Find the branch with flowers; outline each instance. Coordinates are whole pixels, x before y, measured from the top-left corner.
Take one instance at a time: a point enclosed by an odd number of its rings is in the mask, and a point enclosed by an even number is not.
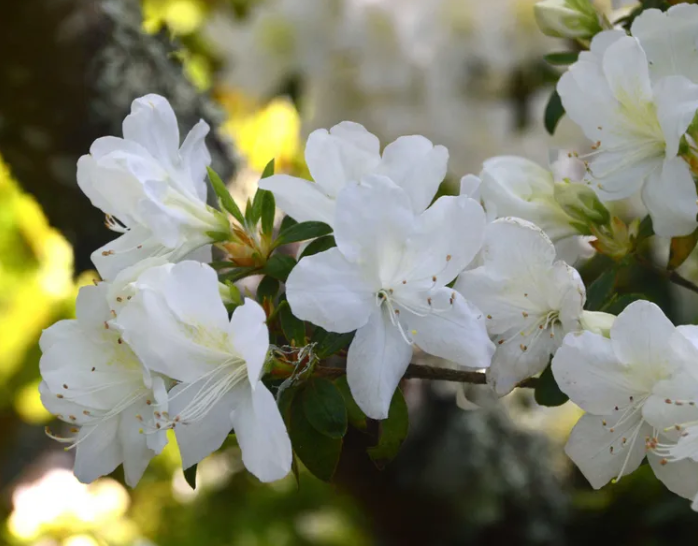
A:
[[[698,326],[674,326],[659,307],[641,295],[614,293],[619,272],[634,262],[693,292],[698,286],[676,272],[698,242],[696,167],[698,128],[698,6],[685,3],[650,10],[648,2],[614,25],[585,0],[544,0],[535,8],[543,32],[575,40],[584,51],[552,54],[547,61],[565,68],[548,105],[545,124],[552,130],[565,112],[592,142],[589,153],[570,152],[549,168],[520,157],[500,156],[487,160],[478,176],[463,176],[459,194],[434,198],[447,173],[449,151],[420,135],[402,136],[382,149],[377,138],[358,123],[346,122],[311,133],[304,152],[312,181],[274,173],[273,160],[265,169],[254,197],[241,208],[212,169],[205,141],[209,126],[201,120],[180,143],[176,116],[165,98],[152,94],[135,100],[123,127],[123,136],[98,139],[78,164],[78,184],[93,204],[105,213],[108,227],[121,235],[91,256],[102,280],[79,291],[76,320],[55,323],[41,337],[41,394],[44,405],[69,427],[69,434],[48,433],[76,451],[75,474],[87,483],[123,464],[127,483],[135,486],[173,428],[188,478],[194,482],[196,465],[234,433],[247,469],[262,481],[278,480],[297,467],[296,458],[320,479],[331,480],[348,427],[366,431],[368,419],[382,421],[380,436],[366,454],[381,465],[395,456],[408,431],[407,410],[399,385],[406,378],[472,383],[501,397],[520,387],[534,388],[537,402],[554,406],[569,398],[586,412],[573,430],[565,451],[596,489],[633,471],[646,457],[658,478],[680,496],[696,499],[698,467]],[[574,265],[590,253],[605,256],[609,265],[586,287]],[[624,220],[612,213],[612,202],[639,193],[648,214]],[[671,239],[668,267],[658,268],[644,252],[656,236]],[[415,349],[450,362],[448,368],[410,364]],[[207,206],[207,177],[219,207]],[[278,206],[286,215],[277,227]]]

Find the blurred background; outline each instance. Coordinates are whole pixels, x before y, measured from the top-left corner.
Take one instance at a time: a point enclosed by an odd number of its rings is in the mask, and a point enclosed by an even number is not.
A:
[[[73,317],[76,289],[95,278],[88,255],[112,236],[75,182],[76,161],[100,135],[121,135],[120,125],[134,98],[154,91],[170,98],[185,131],[203,116],[216,129],[209,139],[215,169],[229,181],[237,199],[252,195],[261,170],[273,156],[278,171],[307,177],[302,150],[308,132],[346,120],[361,122],[386,144],[402,134],[422,134],[450,150],[450,172],[442,191],[455,193],[461,175],[479,172],[482,161],[493,155],[516,154],[547,164],[561,150],[586,146],[581,133],[564,118],[553,139],[543,129],[543,109],[559,72],[542,61],[542,55],[574,46],[542,35],[535,25],[531,0],[20,0],[0,6],[0,544],[48,546],[180,546],[407,545],[514,544],[616,544],[657,545],[684,539],[694,544],[698,520],[686,501],[667,492],[646,467],[618,483],[595,493],[564,456],[562,447],[580,412],[571,402],[556,408],[537,407],[530,392],[520,392],[484,409],[469,411],[457,407],[455,386],[411,381],[403,386],[410,410],[410,435],[394,463],[380,471],[366,458],[364,437],[348,434],[335,481],[328,485],[306,473],[264,486],[244,471],[234,442],[200,464],[196,492],[186,485],[173,442],[154,461],[136,490],[127,490],[119,473],[85,486],[72,476],[72,455],[43,434],[50,419],[38,400],[38,339],[42,330],[58,319]],[[623,284],[651,286],[651,296],[676,320],[695,323],[697,303],[658,280],[630,272]],[[593,258],[581,270],[587,280],[597,275],[604,262]],[[684,275],[698,278],[698,258],[684,265]],[[597,1],[609,14],[624,7],[609,0]]]

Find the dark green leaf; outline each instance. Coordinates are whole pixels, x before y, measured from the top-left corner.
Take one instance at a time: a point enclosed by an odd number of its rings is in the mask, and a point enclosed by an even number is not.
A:
[[[246,225],[251,226],[256,224],[255,216],[255,212],[253,202],[248,198],[246,203],[245,214],[244,212],[245,221]],[[255,193],[255,197],[258,195]]]
[[[261,189],[257,189],[252,202],[251,212],[249,216],[248,221],[250,226],[256,225],[262,217],[263,212],[264,204],[266,200],[266,195],[272,193]],[[272,214],[272,230],[273,228],[273,212]],[[272,199],[273,201],[273,194]],[[247,216],[247,210],[246,213]]]
[[[311,341],[316,343],[315,350],[315,354],[321,359],[326,358],[338,352],[348,346],[351,342],[355,334],[354,332],[339,334],[325,331],[323,328],[317,327],[314,332]]]
[[[643,240],[650,237],[654,235],[653,227],[653,223],[651,218],[648,214],[641,222],[639,228],[637,238],[639,240]]]
[[[282,220],[279,231],[281,232],[280,233],[288,229],[292,226],[297,224],[297,222],[291,217],[287,215],[282,219]]]
[[[290,424],[291,406],[299,389],[295,387],[288,387],[283,390],[277,398],[277,403],[281,415],[288,428]]]
[[[230,269],[235,267],[235,265],[229,261],[214,261],[208,264],[217,271],[226,269]]]
[[[257,274],[260,272],[258,268],[254,267],[234,267],[229,271],[224,272],[226,273],[219,274],[219,280],[222,282],[228,281],[231,282],[235,282],[244,278],[250,276]]]
[[[609,302],[613,294],[617,271],[616,267],[610,267],[599,276],[587,289],[586,310],[595,311],[601,310],[606,303]]]
[[[207,167],[208,174],[214,190],[220,201],[221,206],[235,218],[240,224],[244,224],[244,218],[241,211],[233,199],[224,183],[216,172],[209,167]]]
[[[196,489],[196,482],[197,464],[195,464],[183,471],[184,475],[186,481],[193,490]]]
[[[305,323],[293,315],[289,305],[284,305],[282,308],[281,304],[278,309],[278,314],[283,332],[289,343],[293,343],[297,347],[306,346]]]
[[[264,273],[285,283],[289,274],[297,262],[293,257],[285,254],[276,253],[268,260],[263,269]]]
[[[684,263],[695,247],[698,242],[698,229],[688,235],[680,237],[675,237],[671,239],[670,248],[669,261],[668,259],[667,269],[674,270]]]
[[[383,467],[397,455],[404,440],[407,436],[409,428],[409,419],[407,407],[404,398],[399,387],[395,392],[391,401],[388,418],[380,422],[380,437],[377,445],[367,450],[369,456],[379,468]]]
[[[631,294],[615,295],[602,309],[602,311],[615,315],[620,314],[629,304],[639,300],[645,300],[649,299],[645,295],[636,293],[629,293]]]
[[[261,179],[267,178],[273,175],[274,174],[275,166],[275,160],[271,159],[267,164],[264,169],[261,175]]]
[[[544,125],[549,134],[553,135],[556,127],[560,119],[561,119],[565,112],[562,102],[557,90],[553,90],[546,107],[544,117]]]
[[[561,405],[568,401],[569,397],[561,391],[556,382],[551,369],[550,364],[541,375],[536,385],[535,392],[535,400],[539,405],[552,407]]]
[[[346,434],[347,426],[347,412],[342,394],[330,380],[324,378],[316,377],[309,381],[303,391],[303,405],[306,417],[312,426],[323,435],[333,438],[341,438]]]
[[[319,253],[327,250],[336,246],[335,238],[331,234],[326,236],[320,237],[311,242],[304,250],[302,254],[301,253],[301,258]]]
[[[278,280],[274,278],[269,276],[265,276],[260,282],[257,289],[257,300],[261,303],[266,299],[273,301],[276,296],[279,290],[280,284]]]
[[[363,411],[361,410],[351,394],[348,384],[346,376],[344,375],[335,380],[335,385],[343,397],[347,413],[348,422],[355,428],[361,431],[366,431],[367,427],[367,418]]]
[[[332,228],[323,222],[311,221],[307,222],[298,223],[280,232],[275,244],[275,246],[297,242],[324,236],[332,233]]]
[[[554,53],[551,53],[544,56],[544,60],[552,65],[568,65],[573,63],[577,61],[579,54],[578,52],[558,52]]]
[[[342,444],[342,438],[331,438],[320,433],[311,425],[306,416],[300,396],[296,396],[290,408],[290,422],[289,433],[294,451],[300,460],[312,474],[324,481],[330,481],[334,474],[341,454]]]
[[[274,221],[276,208],[274,196],[272,192],[264,190],[258,190],[263,192],[261,210],[261,217],[262,233],[266,235],[270,235],[273,233]]]

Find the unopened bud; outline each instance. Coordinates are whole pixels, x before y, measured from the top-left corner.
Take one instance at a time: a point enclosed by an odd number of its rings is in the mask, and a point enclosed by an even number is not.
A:
[[[608,224],[611,218],[610,214],[606,207],[602,204],[597,195],[591,188],[583,184],[563,182],[555,182],[554,195],[555,199],[565,213],[575,220],[575,221],[584,225],[592,224],[597,225],[603,225]]]
[[[584,310],[580,318],[580,321],[582,329],[607,337],[610,337],[610,330],[615,320],[615,315],[603,312],[597,312]]]
[[[535,16],[539,27],[543,33],[549,36],[564,38],[576,38],[589,39],[602,30],[599,19],[599,15],[589,0],[540,0],[534,7]]]
[[[619,260],[631,253],[634,249],[638,228],[638,222],[634,222],[629,226],[617,217],[613,217],[607,225],[603,226],[591,225],[592,234],[598,238],[590,243],[598,252],[614,259]]]

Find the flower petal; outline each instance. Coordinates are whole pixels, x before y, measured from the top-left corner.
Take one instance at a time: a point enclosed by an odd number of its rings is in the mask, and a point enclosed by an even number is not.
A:
[[[166,248],[155,238],[150,230],[140,225],[135,225],[134,227],[116,239],[106,244],[92,253],[91,259],[103,280],[114,280],[121,271],[149,257],[167,255],[170,250]]]
[[[598,489],[620,474],[627,475],[637,469],[645,456],[645,437],[652,435],[652,428],[642,421],[641,414],[623,421],[620,425],[615,425],[613,418],[586,414],[576,424],[565,447],[565,451],[594,488]]]
[[[123,123],[123,134],[125,139],[135,141],[149,151],[152,156],[171,169],[178,163],[179,141],[179,131],[176,116],[168,101],[164,97],[154,94],[149,94],[133,101],[130,114],[126,117]]]
[[[429,206],[446,174],[449,155],[447,149],[442,146],[434,146],[431,141],[422,136],[415,135],[401,137],[386,146],[383,153],[381,163],[376,170],[376,174],[382,174],[388,177],[409,194],[412,205],[412,209],[415,214],[420,214]]]
[[[313,178],[326,194],[332,197],[336,197],[341,189],[350,182],[358,182],[362,176],[374,170],[380,162],[379,139],[370,133],[361,124],[345,121],[331,128],[329,132],[324,129],[319,129],[311,133],[306,143],[305,157],[309,170]]]
[[[698,108],[698,85],[681,76],[669,76],[661,80],[654,86],[655,102],[657,109],[657,116],[666,141],[666,158],[672,158],[678,154],[680,141],[694,117]]]
[[[235,309],[231,318],[229,330],[235,350],[245,360],[248,371],[248,376],[253,390],[261,377],[269,346],[269,333],[266,322],[267,318],[263,308],[255,301],[249,298],[245,298],[245,303]]]
[[[126,483],[129,487],[134,487],[138,484],[150,461],[156,454],[147,445],[147,436],[143,430],[143,424],[138,416],[147,415],[148,406],[144,403],[141,404],[133,404],[121,413],[119,427],[117,435],[123,457],[124,474]],[[165,432],[157,432],[156,434],[165,436]]]
[[[90,483],[102,476],[108,475],[116,469],[122,461],[122,453],[117,438],[119,417],[115,416],[95,426],[83,426],[78,433],[79,444],[76,448],[76,454],[74,468],[74,474],[81,483]]]
[[[260,383],[255,390],[245,389],[242,385],[236,389],[237,398],[235,407],[231,415],[236,436],[242,452],[242,459],[246,468],[262,482],[271,482],[282,478],[287,475],[291,468],[292,460],[292,452],[291,443],[284,423],[274,398],[265,385]]]
[[[642,190],[642,198],[652,218],[654,231],[658,236],[669,237],[687,235],[693,232],[698,226],[697,220],[698,210],[696,186],[688,166],[680,157],[664,160],[662,168],[654,171],[647,180]]]
[[[374,419],[384,419],[388,417],[389,406],[396,388],[408,365],[414,349],[403,337],[396,326],[391,323],[386,310],[382,308],[372,313],[367,324],[358,330],[349,348],[347,362],[347,379],[352,395],[356,402],[366,415]]]
[[[698,494],[698,462],[692,460],[670,461],[672,462],[662,464],[663,459],[650,451],[647,455],[650,465],[656,477],[671,491],[676,494],[685,498],[692,499]]]
[[[625,37],[619,39],[609,46],[603,56],[602,63],[602,68],[612,92],[615,97],[621,104],[632,103],[644,103],[652,101],[653,97],[648,65],[645,53],[637,39],[632,37]]]
[[[518,337],[510,341],[497,346],[491,365],[487,372],[487,381],[499,396],[504,396],[513,390],[518,383],[541,372],[546,368],[552,354],[557,347],[557,342],[546,333],[538,339],[531,340],[532,336]]]
[[[179,151],[181,161],[185,176],[177,177],[180,184],[192,194],[198,197],[200,201],[205,202],[207,197],[207,185],[205,181],[206,173],[206,167],[211,164],[211,156],[206,146],[205,139],[210,130],[209,125],[201,119],[190,131],[186,137]]]
[[[278,207],[298,222],[315,221],[326,222],[329,226],[334,226],[335,206],[334,198],[329,196],[319,184],[303,179],[282,174],[277,174],[259,181],[259,188],[273,192]]]

